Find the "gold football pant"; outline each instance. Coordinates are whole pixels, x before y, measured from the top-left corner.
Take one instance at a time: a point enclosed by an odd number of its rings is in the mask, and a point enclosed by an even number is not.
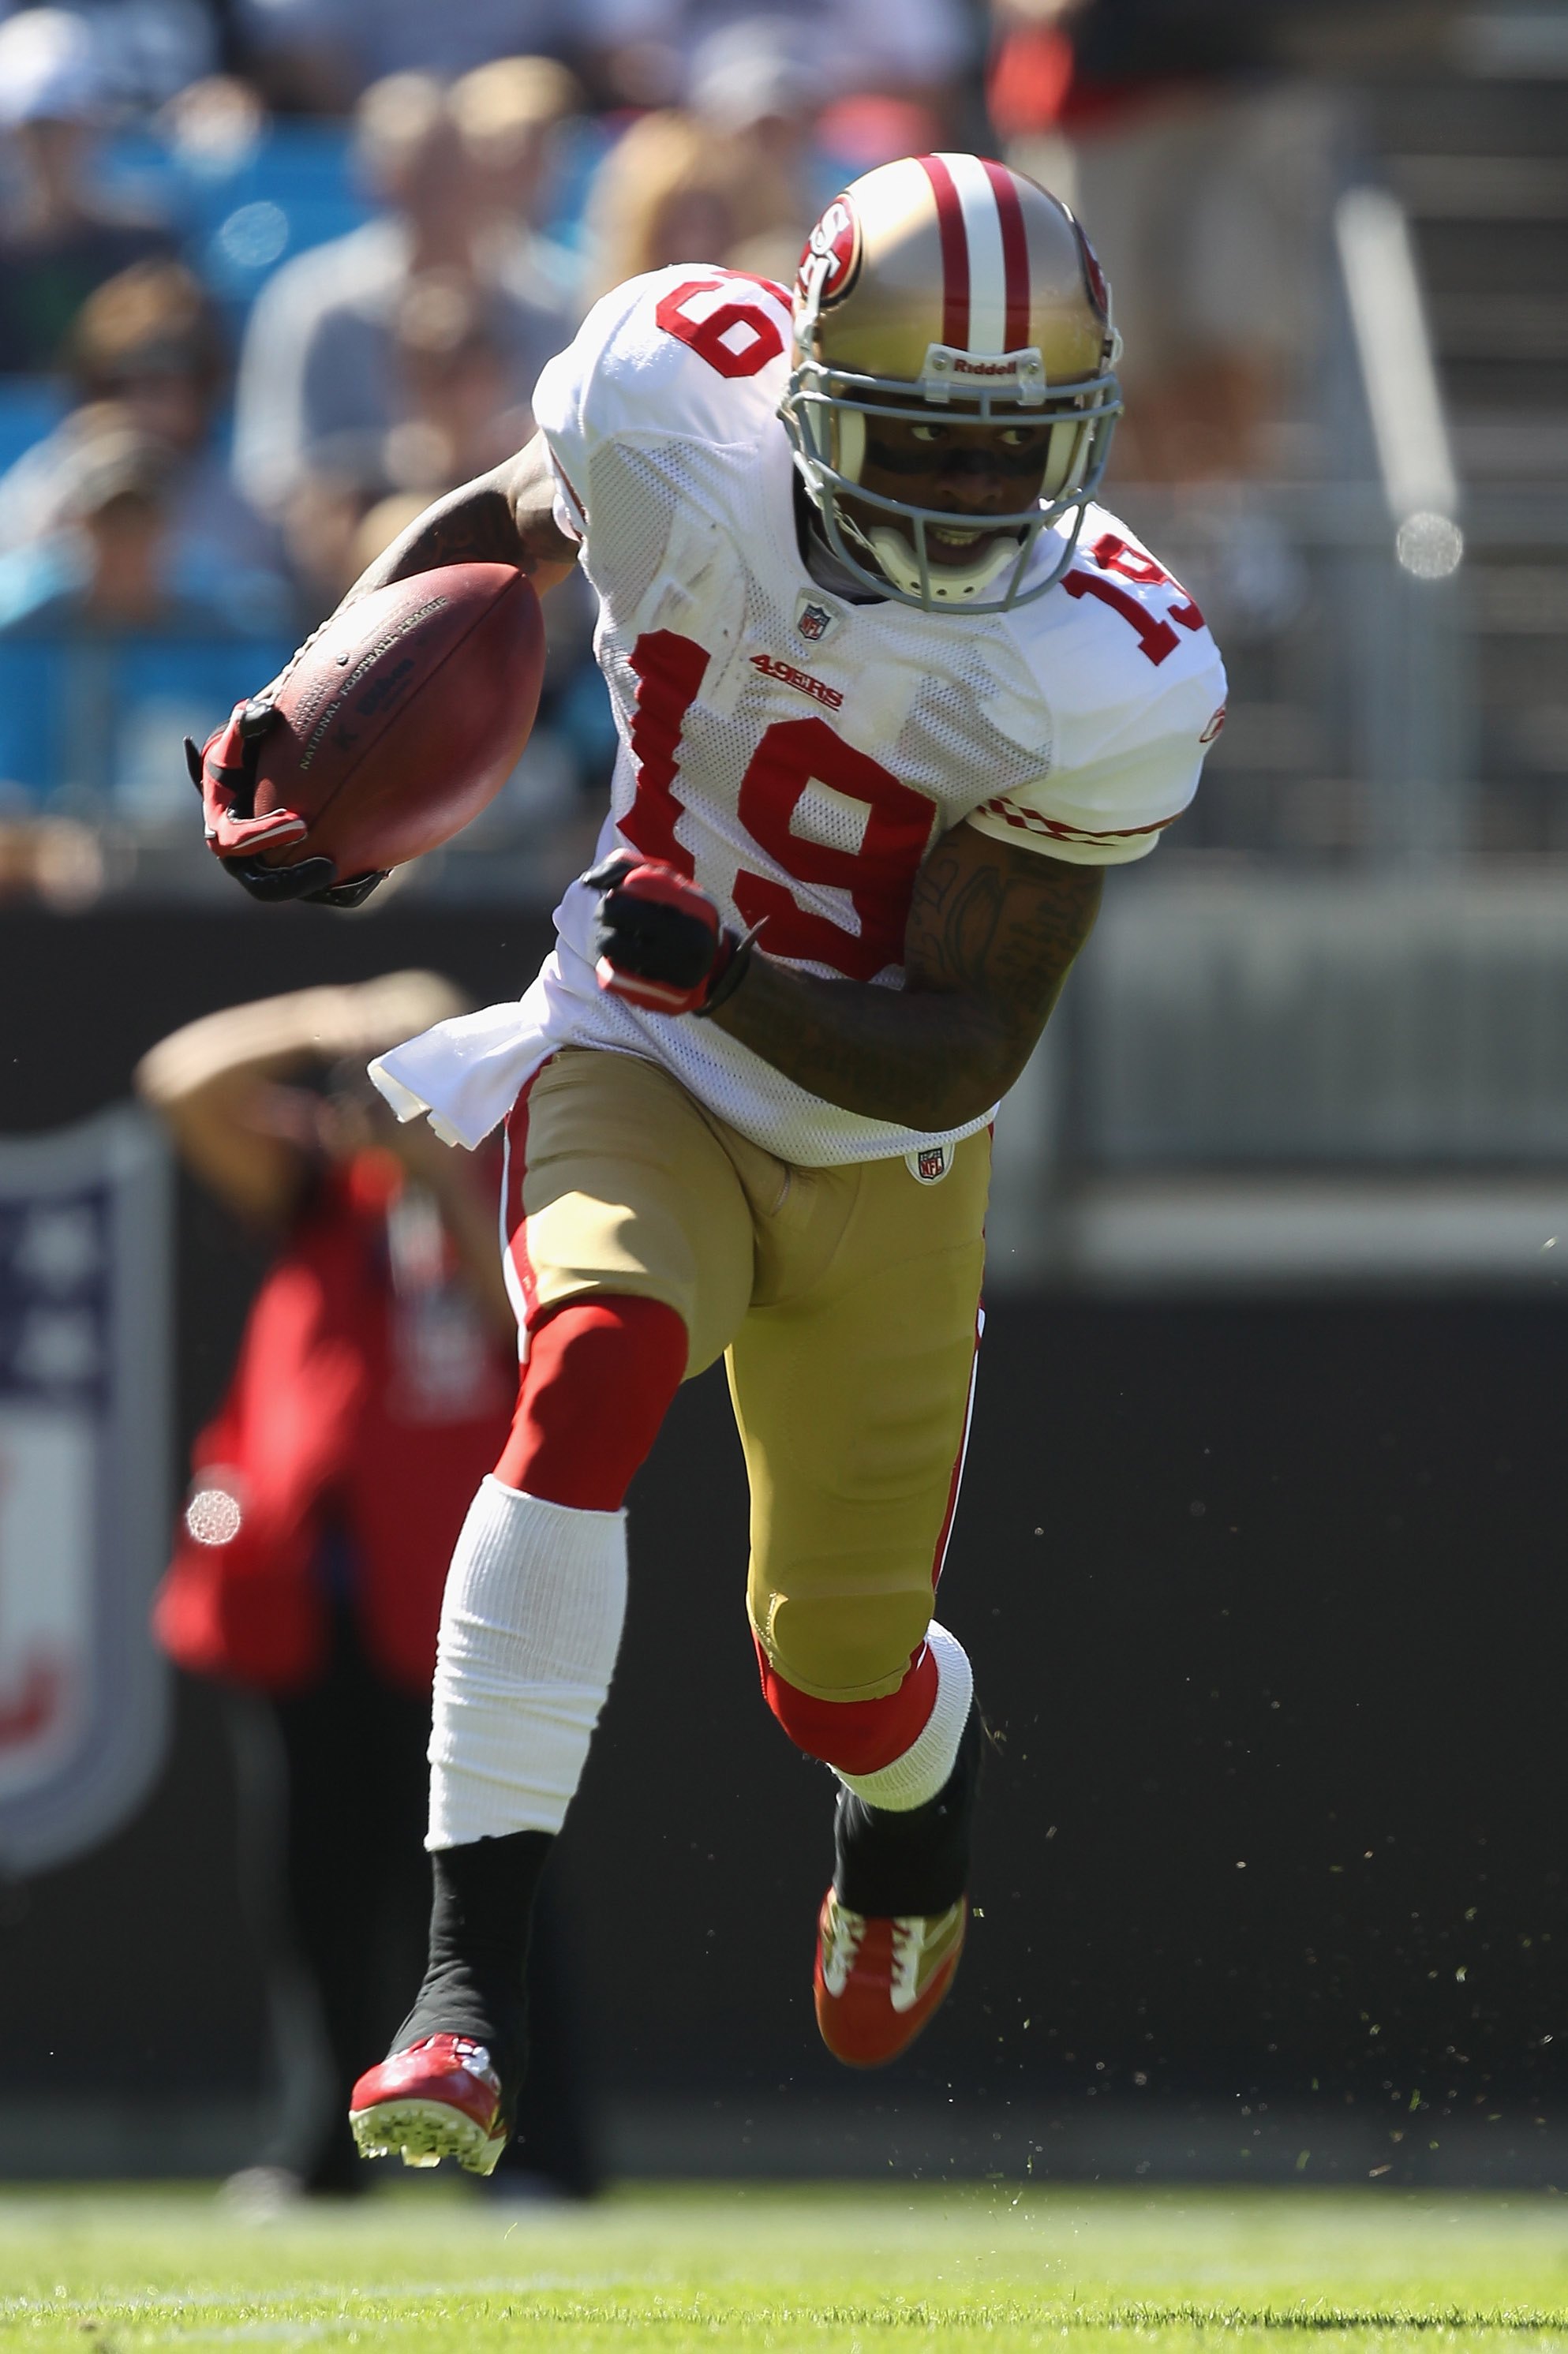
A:
[[[613,1052],[567,1048],[542,1067],[508,1120],[508,1278],[525,1327],[567,1301],[599,1293],[653,1297],[679,1314],[689,1336],[688,1379],[724,1354],[751,1490],[748,1610],[760,1647],[778,1676],[810,1697],[843,1703],[895,1692],[926,1632],[957,1490],[972,1382],[991,1152],[983,1131],[951,1150],[948,1173],[936,1184],[919,1182],[901,1158],[823,1169],[788,1165],[707,1112],[661,1066]]]

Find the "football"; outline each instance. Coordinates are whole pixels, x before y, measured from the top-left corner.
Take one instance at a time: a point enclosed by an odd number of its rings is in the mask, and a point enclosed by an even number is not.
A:
[[[280,716],[260,744],[254,812],[287,810],[307,820],[308,832],[266,863],[282,866],[325,854],[343,879],[402,864],[451,839],[492,801],[513,769],[532,728],[542,684],[546,641],[539,601],[529,578],[509,566],[469,562],[418,574],[367,594],[327,622],[297,655],[272,695]]]

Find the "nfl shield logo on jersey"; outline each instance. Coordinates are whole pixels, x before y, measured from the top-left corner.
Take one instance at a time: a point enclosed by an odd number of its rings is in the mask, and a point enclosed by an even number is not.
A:
[[[147,1628],[148,1601],[167,1552],[168,1180],[164,1142],[136,1113],[115,1110],[55,1135],[0,1139],[0,1870],[25,1873],[61,1862],[100,1840],[138,1806],[163,1760],[169,1674]]]
[[[906,1165],[918,1182],[926,1184],[936,1184],[943,1180],[953,1165],[954,1146],[944,1143],[919,1148],[906,1156]]]
[[[841,618],[831,607],[803,592],[798,599],[795,623],[798,633],[810,643],[818,644],[825,641],[836,628]]]

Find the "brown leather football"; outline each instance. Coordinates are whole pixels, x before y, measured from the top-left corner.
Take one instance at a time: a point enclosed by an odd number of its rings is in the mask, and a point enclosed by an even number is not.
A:
[[[323,855],[332,858],[340,879],[400,865],[451,839],[493,799],[513,769],[533,726],[544,673],[545,637],[539,601],[529,579],[510,566],[468,563],[421,573],[366,595],[331,620],[295,659],[273,697],[280,714],[260,745],[254,814],[286,809],[307,820],[308,832],[266,863],[285,866]]]

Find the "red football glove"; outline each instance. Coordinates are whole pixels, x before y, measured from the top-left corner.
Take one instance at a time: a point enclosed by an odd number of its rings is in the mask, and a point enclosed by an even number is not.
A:
[[[662,860],[637,860],[630,852],[619,851],[580,879],[601,893],[595,912],[592,943],[599,985],[642,1009],[672,1015],[710,1013],[737,990],[749,964],[754,934],[742,938],[721,925],[716,906],[695,884]]]
[[[302,840],[308,830],[305,818],[281,809],[259,817],[253,814],[260,745],[279,715],[266,693],[236,705],[227,723],[210,736],[199,752],[190,737],[184,739],[187,769],[202,800],[205,835],[208,846],[251,896],[268,903],[301,898],[339,907],[357,907],[385,878],[385,869],[339,882],[333,860],[321,855],[278,866],[267,863],[260,854]]]
[[[209,737],[198,755],[192,741],[186,738],[186,763],[202,797],[205,837],[217,857],[249,856],[264,848],[276,848],[302,839],[308,828],[304,818],[281,810],[259,817],[253,815],[259,744],[277,718],[276,707],[263,696],[237,704],[227,723]]]

